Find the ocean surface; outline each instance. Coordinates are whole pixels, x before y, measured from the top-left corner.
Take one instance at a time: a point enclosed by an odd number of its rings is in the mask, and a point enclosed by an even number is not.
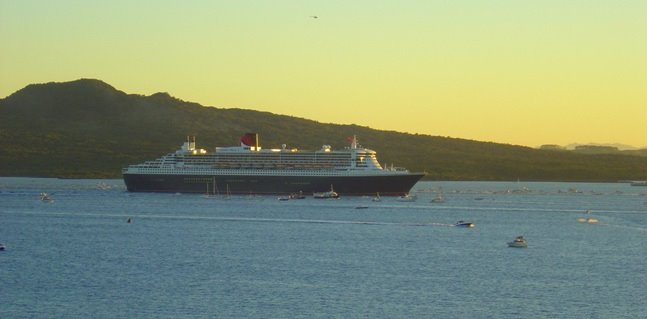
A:
[[[633,187],[626,183],[419,182],[414,189],[416,202],[400,202],[392,197],[374,203],[370,197],[343,197],[337,200],[307,199],[280,201],[274,196],[212,196],[177,194],[127,193],[122,180],[76,180],[21,178],[0,178],[0,241],[7,249],[0,252],[0,318],[509,318],[647,318],[647,187]],[[519,234],[528,239],[529,248],[509,248],[506,244]],[[460,219],[477,225],[470,229],[451,226]],[[39,193],[48,192],[54,201],[39,201]],[[445,203],[431,203],[439,193],[445,194]]]

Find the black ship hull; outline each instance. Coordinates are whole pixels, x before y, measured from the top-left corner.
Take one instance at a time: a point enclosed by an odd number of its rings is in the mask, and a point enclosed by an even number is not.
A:
[[[221,175],[169,175],[147,174],[122,174],[128,191],[133,192],[160,192],[216,194],[288,194],[301,192],[305,194],[328,191],[333,187],[334,191],[342,195],[376,195],[374,194],[397,196],[408,193],[418,180],[425,175],[421,173],[362,176],[259,176]]]

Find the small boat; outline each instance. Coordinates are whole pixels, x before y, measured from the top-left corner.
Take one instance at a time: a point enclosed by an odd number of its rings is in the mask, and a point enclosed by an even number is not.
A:
[[[375,197],[371,200],[374,202],[380,202],[381,200],[379,193],[380,192],[377,192]]]
[[[4,244],[0,243],[0,251],[2,251],[6,250],[6,246]]]
[[[433,203],[444,203],[445,201],[444,193],[442,189],[443,188],[439,188],[437,195],[430,201]]]
[[[108,190],[112,188],[112,186],[104,182],[102,182],[97,185],[97,189],[102,190]]]
[[[52,202],[53,200],[53,199],[48,193],[44,192],[42,194],[41,192],[39,199],[44,202]]]
[[[416,195],[412,195],[407,193],[407,194],[398,197],[397,200],[403,202],[413,202],[417,200],[417,196]]]
[[[332,185],[330,191],[324,192],[317,192],[313,193],[313,197],[317,199],[327,199],[331,198],[335,199],[339,197],[338,193],[335,192]]]
[[[299,193],[292,193],[288,195],[280,196],[279,195],[278,200],[283,201],[285,201],[293,199],[305,199],[305,195],[302,194],[304,193],[300,191]]]
[[[443,193],[439,193],[436,197],[431,200],[432,203],[443,203],[445,202],[445,198],[444,197],[442,194]]]
[[[577,218],[578,222],[583,223],[595,224],[599,223],[599,220],[595,218]]]
[[[526,248],[528,247],[527,240],[522,236],[518,236],[512,241],[507,243],[509,247],[518,248]]]
[[[647,186],[647,181],[634,181],[629,184],[632,186]]]
[[[212,182],[212,192],[210,192],[210,189],[208,181],[206,184],[206,192],[204,196],[206,198],[212,198],[217,196],[215,195],[219,195],[219,193],[216,182],[215,177],[213,177]]]
[[[370,207],[366,206],[356,206],[355,209],[367,209]]]
[[[226,194],[224,198],[222,199],[227,200],[231,199],[231,194],[229,186],[229,184],[226,184]]]
[[[462,221],[459,221],[454,224],[454,227],[473,228],[475,227],[475,223]]]

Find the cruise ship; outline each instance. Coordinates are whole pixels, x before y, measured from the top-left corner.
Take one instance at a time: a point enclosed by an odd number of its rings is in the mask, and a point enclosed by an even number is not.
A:
[[[398,196],[406,194],[426,173],[410,172],[404,168],[384,167],[378,162],[375,151],[360,146],[355,136],[349,138],[350,146],[337,150],[328,145],[323,145],[319,150],[307,151],[289,148],[285,144],[279,149],[265,149],[260,147],[258,133],[247,133],[240,140],[240,146],[224,147],[217,147],[211,152],[196,147],[195,137],[188,137],[186,142],[176,151],[154,160],[128,166],[122,172],[127,189],[131,192],[167,192],[217,194],[289,194],[296,193],[311,194],[333,190],[340,195],[385,195]]]

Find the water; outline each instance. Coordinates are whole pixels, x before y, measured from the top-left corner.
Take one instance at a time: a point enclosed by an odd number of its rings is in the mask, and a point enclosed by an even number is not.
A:
[[[0,318],[84,317],[173,318],[217,317],[222,318],[565,318],[647,318],[644,300],[647,283],[647,188],[620,183],[604,184],[566,183],[419,182],[414,189],[419,199],[411,204],[384,197],[380,203],[365,197],[318,200],[312,199],[281,201],[272,196],[239,196],[212,198],[195,195],[127,193],[121,180],[77,180],[0,178],[0,240],[8,249],[0,253]],[[527,249],[508,248],[505,243],[522,234],[530,241]],[[473,229],[449,227],[459,219],[476,223]],[[40,192],[49,192],[55,201],[49,203],[38,200]],[[447,198],[445,203],[430,203],[441,190]],[[598,224],[579,223],[577,218],[597,218]]]

